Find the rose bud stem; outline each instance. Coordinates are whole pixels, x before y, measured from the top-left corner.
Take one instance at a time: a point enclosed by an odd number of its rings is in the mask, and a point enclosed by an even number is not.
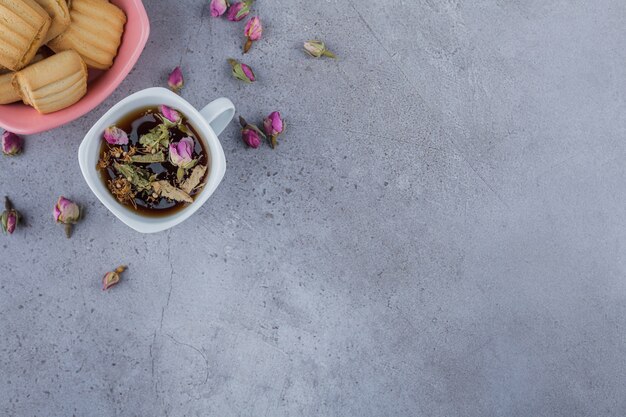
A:
[[[252,40],[249,38],[247,38],[247,40],[244,45],[243,52],[244,54],[248,52],[252,45]]]
[[[8,211],[14,208],[8,196],[5,196],[5,209]]]
[[[248,124],[245,119],[241,116],[239,116],[239,121],[242,127],[246,127]]]
[[[65,225],[65,232],[66,236],[68,239],[71,238],[72,233],[73,229],[73,225],[68,223],[68,224]]]

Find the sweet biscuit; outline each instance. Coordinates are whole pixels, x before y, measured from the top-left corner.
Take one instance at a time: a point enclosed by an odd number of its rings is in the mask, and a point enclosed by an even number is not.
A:
[[[12,81],[14,74],[12,73],[8,73],[0,75],[0,104],[7,104],[15,102],[21,99],[19,92],[12,83]]]
[[[121,9],[105,0],[71,0],[70,15],[71,22],[69,28],[62,34],[48,43],[48,46],[56,52],[72,49],[79,53],[88,66],[99,69],[108,69],[112,65],[121,41],[124,26],[126,22],[126,16]]]
[[[18,70],[29,63],[45,39],[46,35],[51,23],[51,19],[43,8],[33,0],[0,0],[0,65],[12,70]]]
[[[70,25],[70,16],[67,4],[65,0],[35,0],[47,13],[52,18],[51,24],[46,35],[43,44],[63,33]]]
[[[19,90],[22,100],[36,109],[39,113],[50,113],[67,107],[75,103],[85,95],[87,90],[87,67],[77,51],[68,50],[44,59],[16,73],[13,82],[14,87]]]

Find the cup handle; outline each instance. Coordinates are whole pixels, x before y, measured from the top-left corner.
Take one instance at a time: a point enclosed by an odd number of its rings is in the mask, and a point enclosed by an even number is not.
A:
[[[215,100],[206,105],[200,112],[200,113],[207,121],[216,135],[217,136],[224,130],[234,117],[235,111],[234,104],[228,99],[223,97]]]

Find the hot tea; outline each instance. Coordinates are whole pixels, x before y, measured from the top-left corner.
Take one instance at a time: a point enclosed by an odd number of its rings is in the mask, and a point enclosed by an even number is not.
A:
[[[208,153],[194,128],[181,113],[166,106],[139,109],[129,114],[116,124],[106,129],[104,133],[97,167],[107,188],[120,203],[144,215],[155,216],[169,215],[188,206],[201,191],[205,183],[209,165]]]

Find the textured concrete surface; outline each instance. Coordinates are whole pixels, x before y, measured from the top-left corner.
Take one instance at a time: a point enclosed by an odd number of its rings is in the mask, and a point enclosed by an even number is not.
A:
[[[28,137],[26,152],[17,159],[0,158],[0,187],[28,217],[28,226],[0,243],[0,416],[622,416],[626,414],[626,212],[626,36],[626,4],[621,0],[570,0],[258,1],[256,8],[265,25],[265,36],[245,59],[257,71],[258,83],[244,86],[229,77],[226,57],[240,57],[242,25],[209,18],[205,0],[185,3],[171,0],[146,3],[152,24],[151,38],[136,68],[111,98],[85,117],[49,133]],[[139,235],[120,223],[92,196],[80,174],[75,152],[84,133],[113,103],[134,91],[163,83],[168,70],[181,63],[188,81],[182,95],[198,107],[219,96],[231,97],[242,115],[254,121],[278,108],[290,123],[279,150],[244,148],[234,122],[222,135],[228,166],[226,178],[209,203],[185,223],[164,234]],[[85,204],[88,213],[69,241],[52,221],[51,209],[59,193]],[[301,41],[320,36],[342,59],[313,61],[301,52]],[[122,262],[131,266],[122,283],[107,293],[100,291],[99,276]]]

